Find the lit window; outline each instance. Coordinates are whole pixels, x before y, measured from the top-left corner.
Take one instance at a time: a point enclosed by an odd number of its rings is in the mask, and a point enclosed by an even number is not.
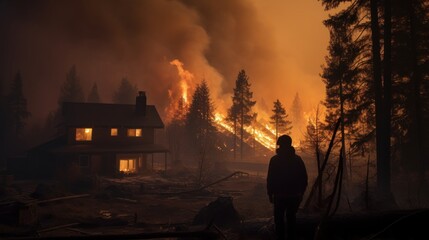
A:
[[[76,141],[91,141],[92,139],[92,128],[76,128],[76,135],[75,137]]]
[[[136,159],[120,159],[119,166],[119,170],[122,172],[126,173],[135,172],[136,170]]]
[[[111,128],[111,136],[117,136],[118,134],[118,129],[116,128]]]
[[[142,129],[128,129],[127,134],[128,136],[133,137],[140,137],[142,133]]]

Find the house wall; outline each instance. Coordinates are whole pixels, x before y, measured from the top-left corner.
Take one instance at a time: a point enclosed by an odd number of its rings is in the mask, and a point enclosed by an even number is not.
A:
[[[142,137],[131,137],[127,136],[127,131],[128,127],[116,127],[118,130],[118,136],[110,136],[111,131],[111,127],[102,127],[82,126],[79,127],[69,127],[67,131],[67,143],[70,144],[121,144],[119,145],[126,144],[153,144],[154,142],[155,130],[152,128],[142,128]],[[92,141],[76,141],[75,138],[76,132],[76,128],[92,128]]]
[[[89,159],[88,169],[85,169],[85,167],[81,167],[81,173],[83,174],[87,174],[103,176],[112,176],[117,173],[117,171],[115,161],[115,154],[109,153],[102,153],[98,154],[92,154],[88,155]]]
[[[144,171],[148,170],[147,163],[147,154],[139,153],[122,153],[120,154],[116,154],[116,170],[119,170],[119,163],[120,159],[136,159],[136,169],[138,173],[144,172]]]
[[[58,156],[61,160],[61,165],[57,164],[54,176],[56,176],[56,178],[65,180],[72,181],[81,177],[82,176],[92,175],[105,176],[113,176],[118,173],[116,167],[116,163],[115,154],[109,153],[103,153],[101,154],[77,154]],[[81,158],[87,158],[87,165],[82,165]]]

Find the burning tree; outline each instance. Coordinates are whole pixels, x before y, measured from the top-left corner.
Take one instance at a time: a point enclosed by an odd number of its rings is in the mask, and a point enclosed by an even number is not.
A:
[[[290,132],[292,128],[291,121],[287,120],[288,116],[285,109],[279,100],[277,99],[274,103],[273,110],[272,108],[273,115],[269,118],[273,121],[269,122],[274,125],[275,129],[275,134],[276,140],[280,134],[290,134]]]
[[[251,124],[253,117],[252,108],[257,102],[252,100],[253,96],[253,92],[250,91],[249,77],[246,75],[245,70],[241,70],[237,77],[235,86],[232,98],[232,105],[228,112],[228,118],[234,125],[234,137],[238,136],[237,135],[237,127],[240,126],[240,157],[242,160],[243,154],[244,131],[245,125]],[[234,157],[235,155],[236,145],[234,140]]]

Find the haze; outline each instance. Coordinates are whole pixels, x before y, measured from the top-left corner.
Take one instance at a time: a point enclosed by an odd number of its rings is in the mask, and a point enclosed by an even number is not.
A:
[[[261,118],[271,114],[272,104],[278,98],[289,110],[295,94],[299,93],[305,112],[311,112],[324,97],[324,86],[319,76],[326,52],[329,35],[322,22],[328,15],[317,0],[292,1],[270,0],[209,1],[189,0],[176,1],[156,0],[136,1],[66,0],[62,1],[1,1],[0,14],[2,35],[0,49],[2,89],[4,93],[18,70],[21,74],[24,82],[24,93],[28,100],[28,107],[32,115],[31,121],[44,121],[48,113],[56,108],[60,87],[71,66],[75,64],[86,95],[95,81],[103,102],[111,102],[112,96],[122,78],[126,77],[147,93],[149,104],[157,105],[162,116],[169,103],[168,90],[179,95],[179,76],[176,69],[170,62],[175,59],[181,60],[185,69],[194,75],[192,86],[204,79],[208,82],[216,107],[222,112],[227,108],[237,74],[242,69],[246,70],[257,102],[256,110]]]

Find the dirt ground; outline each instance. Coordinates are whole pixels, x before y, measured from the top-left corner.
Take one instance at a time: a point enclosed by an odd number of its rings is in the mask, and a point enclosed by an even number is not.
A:
[[[53,181],[13,181],[0,196],[0,214],[3,214],[0,225],[0,237],[52,237],[130,234],[146,232],[160,232],[191,231],[193,225],[202,225],[194,222],[199,214],[212,203],[222,197],[232,200],[235,213],[220,207],[214,210],[216,214],[221,215],[221,221],[225,222],[237,215],[245,229],[246,234],[240,229],[224,227],[219,228],[226,239],[273,239],[272,207],[266,195],[265,176],[257,175],[238,174],[228,177],[232,173],[217,174],[204,182],[203,187],[195,184],[195,176],[180,172],[167,175],[155,173],[117,178],[104,178],[88,179],[72,187]],[[353,206],[354,211],[350,216],[344,215],[334,221],[335,231],[347,229],[357,232],[367,231],[363,235],[380,230],[399,219],[407,219],[391,229],[401,232],[392,232],[391,235],[408,233],[410,228],[416,232],[426,229],[420,225],[428,223],[429,209],[414,211],[411,207],[410,212],[388,213],[390,215],[360,216],[361,211]],[[299,239],[313,239],[315,226],[320,223],[320,214],[310,215],[300,212],[297,219],[301,234],[307,234]],[[13,201],[35,207],[29,211],[17,214],[24,223],[17,221],[10,221],[5,218],[4,206]],[[349,237],[336,239],[362,239]],[[345,203],[344,207],[348,212],[349,206]],[[400,238],[382,238],[386,239],[402,239]],[[211,183],[217,183],[207,187]],[[68,196],[72,198],[62,199]]]
[[[182,226],[190,226],[201,209],[220,197],[230,197],[240,220],[259,219],[269,219],[272,214],[272,207],[266,196],[265,183],[265,178],[260,176],[241,175],[239,174],[211,186],[192,192],[187,192],[197,188],[191,180],[187,179],[171,177],[164,177],[159,175],[133,176],[118,179],[98,178],[94,188],[84,192],[70,192],[56,182],[14,181],[13,188],[22,195],[37,197],[39,201],[66,196],[74,196],[78,198],[54,201],[37,205],[37,220],[30,228],[36,231],[37,235],[43,237],[92,235],[105,234],[127,234],[145,231],[150,232],[159,232],[178,229]],[[10,228],[3,226],[0,231],[8,235],[18,235],[28,232],[28,228],[22,227]],[[28,196],[27,201],[32,198]]]

